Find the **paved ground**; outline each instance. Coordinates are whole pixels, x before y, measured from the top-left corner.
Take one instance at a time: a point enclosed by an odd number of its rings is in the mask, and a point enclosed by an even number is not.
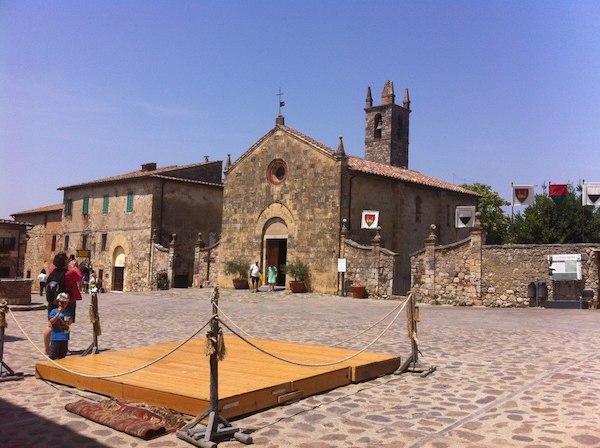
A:
[[[419,337],[423,364],[438,366],[436,372],[425,378],[413,374],[393,375],[336,390],[252,415],[234,422],[236,426],[252,431],[256,446],[313,448],[342,447],[600,447],[600,311],[586,310],[503,309],[421,306]],[[104,398],[90,393],[38,380],[33,376],[34,364],[43,359],[9,316],[3,357],[10,367],[27,375],[24,380],[0,383],[0,447],[35,447],[189,447],[172,434],[147,442],[93,423],[64,410],[64,405],[81,397]],[[391,311],[400,302],[350,299],[316,294],[257,293],[221,290],[221,308],[253,336],[330,345],[359,332]],[[103,333],[99,347],[112,350],[180,339],[191,335],[210,316],[210,290],[189,290],[132,294],[101,294],[99,298]],[[410,352],[403,315],[373,350],[407,356]],[[71,350],[86,349],[92,339],[86,299],[78,309],[78,322],[73,328]],[[41,346],[41,332],[46,320],[46,311],[14,311],[14,315],[34,341]],[[344,345],[359,349],[372,340],[382,327]],[[239,447],[239,442],[222,442],[220,448]]]

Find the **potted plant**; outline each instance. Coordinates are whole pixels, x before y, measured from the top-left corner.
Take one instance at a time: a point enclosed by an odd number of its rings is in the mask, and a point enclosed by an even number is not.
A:
[[[290,290],[295,293],[305,292],[307,291],[306,280],[308,277],[309,272],[309,268],[307,264],[299,260],[295,260],[285,265],[284,270],[287,274],[293,277],[295,279],[289,281]]]
[[[224,269],[225,274],[228,275],[234,276],[233,281],[233,285],[235,289],[249,289],[248,276],[248,272],[250,264],[245,260],[230,260],[225,262]]]
[[[367,297],[366,290],[366,286],[364,285],[352,285],[351,287],[352,293],[352,297],[362,299]]]

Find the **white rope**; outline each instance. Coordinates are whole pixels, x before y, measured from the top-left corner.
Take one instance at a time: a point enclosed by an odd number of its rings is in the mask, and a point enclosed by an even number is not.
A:
[[[329,347],[336,347],[357,338],[370,330],[381,323],[397,310],[401,307],[405,306],[410,297],[402,303],[398,305],[378,321],[371,325],[367,328],[360,332],[350,337],[335,344],[329,345]],[[255,337],[237,325],[230,316],[227,315],[222,309],[215,305],[220,315],[223,315],[228,321],[228,322],[244,335],[251,338],[255,338]]]
[[[44,357],[61,369],[73,374],[83,377],[95,379],[107,379],[127,375],[142,370],[155,364],[167,357],[179,349],[193,338],[205,328],[212,320],[216,316],[213,316],[200,328],[189,337],[177,346],[161,356],[150,362],[142,366],[123,372],[106,375],[93,375],[77,372],[66,367],[47,357],[32,340],[20,324],[10,309],[9,310],[10,314],[20,330],[33,346]]]
[[[284,358],[272,353],[252,342],[248,340],[243,336],[239,334],[224,322],[221,323],[232,332],[236,336],[246,343],[264,354],[284,362],[295,365],[309,367],[324,367],[339,364],[349,360],[361,354],[380,339],[397,319],[408,301],[405,301],[401,308],[393,319],[379,335],[362,349],[353,354],[339,360],[326,363],[304,363]]]

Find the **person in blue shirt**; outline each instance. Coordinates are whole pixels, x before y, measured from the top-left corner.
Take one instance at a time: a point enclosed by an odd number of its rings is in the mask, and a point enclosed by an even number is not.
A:
[[[69,328],[71,321],[71,316],[65,315],[64,312],[68,305],[70,299],[68,293],[61,293],[56,298],[57,304],[57,308],[53,309],[49,314],[49,322],[51,329],[49,355],[48,355],[50,359],[61,359],[66,356],[68,349],[69,336],[70,336]]]

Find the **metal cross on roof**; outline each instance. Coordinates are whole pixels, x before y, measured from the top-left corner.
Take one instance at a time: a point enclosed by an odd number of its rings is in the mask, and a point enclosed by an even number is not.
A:
[[[282,95],[283,97],[283,91],[282,93],[281,88],[279,88],[279,90],[277,94],[275,95],[279,97],[279,109],[278,114],[281,115],[281,108],[285,106],[285,102],[281,100]]]

